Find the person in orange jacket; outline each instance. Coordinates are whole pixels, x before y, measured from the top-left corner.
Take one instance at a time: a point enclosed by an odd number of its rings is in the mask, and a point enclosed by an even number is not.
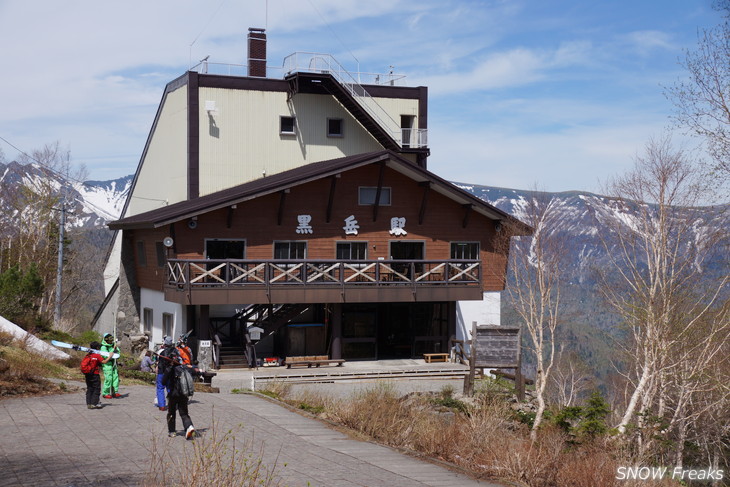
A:
[[[193,354],[191,349],[187,345],[187,337],[184,335],[180,335],[177,345],[178,354],[182,359],[183,365],[189,366],[193,366]]]

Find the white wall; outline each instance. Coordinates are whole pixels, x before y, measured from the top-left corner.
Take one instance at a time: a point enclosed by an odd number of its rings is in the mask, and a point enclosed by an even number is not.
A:
[[[500,315],[501,297],[501,292],[484,292],[482,301],[458,301],[456,311],[456,340],[471,340],[472,321],[476,321],[478,325],[501,325]]]
[[[162,330],[163,322],[163,313],[169,313],[173,315],[173,328],[172,335],[175,339],[187,330],[186,321],[186,315],[184,308],[181,304],[173,303],[165,301],[164,297],[164,293],[144,288],[140,288],[140,334],[144,329],[144,308],[149,308],[153,310],[153,319],[152,336],[150,340],[150,345],[162,343],[163,339],[163,334]]]

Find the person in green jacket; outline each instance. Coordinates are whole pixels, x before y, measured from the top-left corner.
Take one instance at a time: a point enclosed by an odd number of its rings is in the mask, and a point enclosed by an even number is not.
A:
[[[102,369],[104,376],[104,380],[102,392],[104,399],[119,398],[122,396],[119,392],[119,377],[117,367],[117,359],[113,359],[106,363],[102,364]],[[119,349],[116,345],[113,335],[109,333],[104,335],[100,350],[111,354],[115,353],[119,353]]]

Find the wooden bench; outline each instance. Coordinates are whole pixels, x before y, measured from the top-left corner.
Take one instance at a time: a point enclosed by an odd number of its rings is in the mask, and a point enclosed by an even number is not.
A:
[[[321,365],[326,365],[335,364],[340,367],[346,361],[342,359],[331,359],[327,356],[296,356],[294,357],[286,357],[285,362],[287,368],[291,368],[293,366],[306,366],[311,368],[313,366],[318,367]]]
[[[440,362],[447,362],[449,358],[449,353],[426,353],[422,355],[424,356],[425,363]]]

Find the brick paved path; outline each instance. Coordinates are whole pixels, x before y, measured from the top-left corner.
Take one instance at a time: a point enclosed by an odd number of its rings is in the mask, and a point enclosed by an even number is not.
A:
[[[0,401],[0,486],[52,486],[77,487],[101,484],[110,485],[139,485],[147,472],[153,438],[161,448],[181,449],[191,446],[182,437],[166,438],[165,413],[153,406],[154,389],[146,386],[122,386],[123,399],[103,400],[106,406],[99,410],[86,410],[83,388],[71,394]],[[197,392],[190,403],[190,414],[197,429],[204,435],[209,434],[214,418],[218,432],[234,430],[239,447],[246,438],[253,438],[255,452],[262,451],[266,464],[278,463],[277,471],[286,486],[340,487],[361,486],[441,486],[446,487],[497,486],[476,481],[437,465],[421,461],[388,448],[352,439],[321,422],[301,415],[253,395],[225,394],[209,394]]]

